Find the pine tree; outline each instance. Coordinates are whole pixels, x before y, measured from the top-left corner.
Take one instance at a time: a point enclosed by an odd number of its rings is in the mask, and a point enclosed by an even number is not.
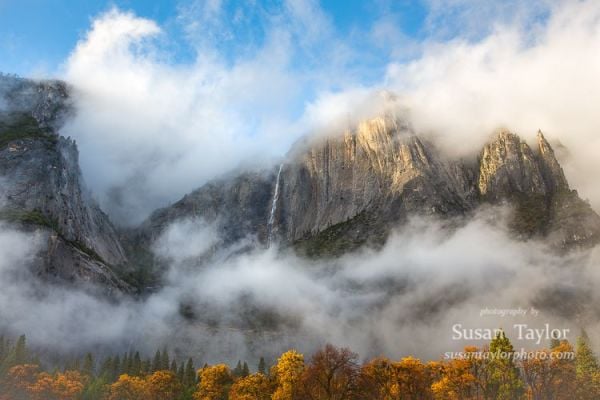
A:
[[[112,378],[112,375],[113,361],[111,356],[109,356],[102,362],[98,375],[101,377],[108,379]]]
[[[243,372],[242,367],[241,360],[238,360],[238,362],[236,366],[233,370],[232,372],[235,377],[241,377]]]
[[[178,370],[177,364],[176,360],[173,360],[171,364],[170,370],[175,374],[177,374]]]
[[[112,372],[111,377],[111,381],[115,381],[120,376],[121,372],[121,364],[119,355],[118,355],[113,359]]]
[[[578,399],[596,399],[600,394],[600,369],[598,361],[591,348],[590,341],[586,331],[582,329],[581,336],[577,339],[576,348],[576,366],[577,396]]]
[[[520,377],[519,371],[514,361],[514,349],[512,344],[503,331],[500,331],[491,342],[489,351],[494,356],[488,365],[490,376],[488,383],[488,391],[494,395],[493,398],[497,400],[508,400],[519,399],[523,392],[524,385]]]
[[[105,399],[107,395],[107,384],[108,382],[106,377],[97,377],[99,378],[92,379],[85,387],[84,391],[78,399],[83,400],[94,400]]]
[[[142,365],[141,358],[139,352],[136,352],[133,357],[131,372],[131,374],[135,376],[139,376],[141,373]]]
[[[7,351],[5,345],[5,340],[4,336],[0,336],[0,364],[3,362],[6,357],[7,353]]]
[[[189,358],[186,364],[185,368],[184,381],[183,379],[185,387],[190,387],[195,385],[196,383],[196,372],[194,367],[192,358]]]
[[[79,357],[75,358],[72,369],[76,371],[81,371],[81,363]]]
[[[38,355],[36,354],[32,355],[30,357],[29,363],[31,364],[40,366],[41,364],[41,362]]]
[[[164,347],[161,356],[161,370],[169,370],[170,366],[170,364],[169,355],[166,347]]]
[[[151,372],[155,372],[160,370],[161,368],[161,359],[162,361],[161,354],[161,353],[158,349],[157,352],[156,352],[152,363]]]
[[[145,375],[150,373],[151,372],[152,364],[151,360],[148,358],[142,362],[141,371],[140,375]]]
[[[266,375],[266,365],[264,357],[260,357],[260,359],[258,365],[258,369],[257,367],[258,372],[264,375]]]
[[[130,359],[129,358],[128,353],[124,353],[123,358],[121,364],[120,374],[129,374]]]
[[[177,374],[177,376],[180,382],[184,383],[185,375],[185,366],[183,362],[181,362],[178,369]]]
[[[598,365],[598,361],[591,349],[589,338],[586,331],[582,330],[581,336],[577,339],[576,348],[576,371],[578,376],[590,375],[597,372],[599,367]]]
[[[126,369],[126,373],[130,375],[134,375],[133,370],[134,358],[134,354],[131,350],[128,354],[127,365]]]
[[[89,376],[94,376],[94,362],[93,357],[91,353],[87,353],[85,357],[83,362],[82,373]]]
[[[26,346],[26,339],[25,335],[21,335],[18,340],[15,346],[15,364],[19,365],[22,364],[26,364],[28,361],[28,354]]]
[[[242,373],[241,375],[242,377],[246,377],[250,375],[250,373],[248,365],[246,361],[244,361],[242,369]]]

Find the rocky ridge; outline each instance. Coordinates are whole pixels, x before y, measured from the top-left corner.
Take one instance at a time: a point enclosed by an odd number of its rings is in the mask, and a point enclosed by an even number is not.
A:
[[[282,164],[277,197],[274,193],[279,167],[261,174],[245,175],[215,181],[195,191],[170,207],[157,211],[144,224],[138,233],[148,237],[157,237],[165,226],[182,219],[193,218],[219,222],[224,240],[233,242],[246,235],[254,235],[266,244],[269,214],[273,209],[273,232],[282,246],[291,246],[302,253],[313,256],[336,255],[369,243],[376,245],[384,242],[390,230],[413,215],[431,215],[447,219],[468,215],[484,204],[510,204],[513,209],[510,224],[516,235],[524,239],[534,237],[545,238],[562,250],[596,244],[600,238],[600,217],[570,187],[549,143],[540,131],[537,136],[537,148],[532,148],[517,135],[506,130],[498,131],[475,158],[458,160],[445,156],[433,144],[416,134],[405,124],[388,116],[382,116],[361,123],[354,129],[333,137],[308,138],[295,145]]]
[[[85,188],[79,167],[77,146],[71,139],[59,135],[61,123],[74,110],[69,103],[69,88],[61,82],[42,82],[0,77],[0,219],[21,229],[43,231],[47,236],[47,243],[38,255],[35,267],[41,276],[59,281],[99,284],[110,292],[130,292],[160,285],[158,277],[165,263],[154,255],[153,246],[169,226],[183,220],[196,220],[216,226],[220,237],[219,248],[226,248],[244,240],[268,246],[273,242],[309,257],[337,256],[365,245],[381,246],[390,232],[414,215],[432,216],[450,221],[467,217],[484,204],[508,204],[513,209],[510,226],[521,239],[544,238],[561,251],[594,245],[600,241],[600,217],[570,187],[550,144],[539,131],[536,146],[531,147],[515,134],[505,130],[495,133],[479,154],[465,160],[449,157],[399,119],[386,115],[367,120],[337,135],[308,137],[294,145],[281,164],[266,171],[232,172],[190,193],[170,206],[157,210],[140,226],[122,231],[116,229]]]
[[[132,288],[116,276],[115,270],[128,262],[115,229],[83,185],[78,162],[78,152],[74,140],[60,136],[57,132],[61,120],[70,110],[67,101],[67,87],[61,82],[45,82],[37,83],[27,80],[2,77],[0,81],[1,93],[9,107],[5,107],[0,114],[0,178],[1,200],[0,218],[6,223],[18,226],[26,230],[44,232],[47,238],[46,246],[40,250],[34,267],[38,274],[57,281],[99,284],[108,291],[129,292]]]

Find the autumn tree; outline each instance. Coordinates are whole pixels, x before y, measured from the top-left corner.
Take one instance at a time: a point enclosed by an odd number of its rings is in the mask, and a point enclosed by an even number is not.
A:
[[[528,358],[522,361],[523,378],[527,386],[529,397],[534,400],[549,399],[557,399],[568,398],[572,396],[576,389],[575,384],[575,369],[574,358],[571,357],[573,353],[573,347],[566,341],[553,343],[551,350],[544,350],[536,352],[534,357]]]
[[[272,393],[272,386],[270,381],[263,373],[257,373],[238,379],[232,386],[229,395],[229,400],[270,400]]]
[[[561,343],[551,348],[551,353],[553,357],[550,362],[551,364],[551,368],[555,370],[551,384],[553,394],[555,399],[567,398],[573,395],[576,391],[577,386],[576,377],[576,372],[575,353],[573,347],[568,341],[565,340],[560,342]]]
[[[289,350],[281,355],[273,369],[276,379],[277,386],[272,398],[275,400],[292,400],[296,398],[299,389],[298,385],[302,377],[304,370],[304,359],[303,355],[294,350]]]
[[[135,377],[124,374],[119,377],[117,381],[110,386],[108,400],[148,400],[151,395],[147,382],[143,379],[139,377]]]
[[[199,371],[199,380],[198,389],[194,394],[194,400],[226,400],[229,388],[233,381],[230,369],[226,364],[219,364],[212,366],[206,366]]]
[[[182,386],[175,373],[171,371],[157,371],[146,378],[147,386],[150,394],[149,399],[152,400],[174,400],[178,398],[182,391]]]
[[[397,384],[401,399],[411,399],[418,400],[431,398],[430,388],[433,382],[431,369],[426,365],[422,363],[419,359],[410,356],[402,359],[398,362],[394,364],[395,373],[397,374]]]
[[[23,365],[18,365],[10,368],[7,373],[2,382],[1,389],[8,399],[22,399],[28,397],[29,389],[37,381],[37,377],[40,371],[38,365],[27,364]]]
[[[432,390],[435,399],[444,400],[459,400],[476,399],[477,388],[476,383],[476,378],[473,374],[473,360],[468,357],[453,359],[442,365],[442,375],[439,380],[432,384]]]
[[[29,388],[30,400],[72,400],[79,399],[89,378],[83,376],[77,371],[68,371],[64,373],[57,373],[53,375],[43,372],[38,375],[35,383]]]
[[[356,391],[357,378],[359,374],[359,367],[357,362],[358,356],[346,348],[339,349],[329,344],[322,349],[316,352],[313,356],[310,363],[306,368],[302,376],[302,392],[304,396],[309,399],[336,400],[343,400],[350,399]]]

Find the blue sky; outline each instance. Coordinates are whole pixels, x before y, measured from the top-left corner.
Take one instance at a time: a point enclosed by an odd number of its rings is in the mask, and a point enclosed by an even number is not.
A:
[[[119,1],[83,0],[0,0],[0,71],[27,75],[34,73],[57,70],[89,28],[94,17],[114,6],[134,11],[138,15],[153,19],[161,23],[173,18],[177,7],[164,1],[124,0]]]
[[[138,16],[154,20],[169,33],[171,47],[175,53],[175,62],[184,62],[194,59],[193,45],[184,33],[185,28],[179,17],[186,12],[186,8],[195,3],[207,3],[190,1],[104,0],[0,0],[0,71],[25,75],[51,75],[57,71],[78,42],[90,28],[93,19],[114,6],[125,11],[132,11]],[[339,35],[346,36],[368,32],[376,21],[385,16],[407,36],[417,38],[424,35],[423,28],[427,10],[426,5],[418,1],[382,1],[368,2],[357,0],[329,0],[321,3],[322,9]],[[259,35],[264,15],[256,14],[249,24],[236,28],[236,43],[226,42],[225,46],[233,47],[247,45],[249,40]],[[225,6],[232,14],[236,8],[253,8],[247,2],[229,1]],[[281,3],[268,0],[258,2],[265,9],[275,10]],[[381,49],[382,53],[377,56],[385,57],[385,52]]]
[[[564,133],[560,140],[573,149],[581,144],[566,133],[587,137],[600,122],[589,117],[600,91],[598,44],[600,5],[596,0],[496,0],[344,0],[181,0],[177,1],[105,0],[0,0],[0,71],[30,77],[56,77],[73,84],[78,113],[61,132],[77,140],[84,177],[107,211],[119,219],[140,218],[208,181],[247,162],[277,163],[299,137],[314,132],[339,132],[392,106],[408,110],[414,130],[436,134],[439,145],[456,154],[478,150],[494,128],[508,125],[520,132],[536,132],[538,128]],[[596,152],[579,158],[596,167]],[[590,150],[589,139],[578,155]]]

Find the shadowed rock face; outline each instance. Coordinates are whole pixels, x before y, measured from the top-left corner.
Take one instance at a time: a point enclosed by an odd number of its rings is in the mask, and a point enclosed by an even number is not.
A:
[[[393,119],[382,117],[361,123],[354,132],[348,132],[338,137],[301,145],[305,149],[295,149],[284,167],[280,213],[281,233],[289,242],[320,232],[329,227],[349,220],[363,212],[376,210],[381,220],[391,222],[399,220],[414,212],[455,215],[462,214],[473,207],[474,193],[470,186],[471,174],[461,163],[446,160],[430,145]]]
[[[514,210],[511,226],[519,237],[545,237],[561,249],[592,245],[600,241],[600,217],[571,189],[549,143],[539,131],[536,148],[532,148],[513,133],[502,131],[493,136],[478,155],[466,160],[455,160],[443,154],[397,119],[385,116],[362,122],[354,129],[335,136],[307,138],[293,147],[282,164],[268,171],[247,171],[217,179],[187,195],[173,205],[156,211],[140,226],[119,234],[83,186],[75,143],[57,134],[61,122],[72,110],[68,98],[68,88],[60,82],[35,83],[27,80],[0,77],[0,92],[4,108],[0,113],[0,218],[27,229],[46,232],[47,245],[40,253],[36,266],[42,275],[64,281],[98,283],[110,290],[127,292],[133,289],[115,274],[126,275],[140,288],[161,283],[148,277],[155,265],[161,266],[151,251],[153,244],[172,223],[188,219],[199,220],[217,227],[223,248],[249,237],[267,245],[269,233],[284,246],[293,246],[298,252],[311,256],[338,255],[363,245],[381,245],[391,230],[413,215],[433,215],[451,220],[455,217],[466,216],[484,203],[511,203]]]
[[[563,171],[555,157],[553,150],[540,131],[537,136],[538,148],[535,152],[517,136],[507,131],[501,131],[496,138],[485,146],[480,157],[478,187],[479,193],[486,199],[491,201],[509,198],[517,194],[524,194],[548,196],[558,192],[569,191],[569,186],[564,175]]]
[[[283,165],[275,211],[273,232],[282,244],[294,246],[310,255],[339,254],[367,243],[375,244],[383,242],[389,231],[412,215],[436,215],[443,218],[467,215],[484,203],[512,203],[514,210],[511,225],[516,234],[524,238],[535,236],[547,237],[559,248],[565,249],[597,243],[600,231],[600,217],[571,190],[551,147],[542,134],[538,133],[537,148],[533,149],[516,135],[507,131],[499,131],[484,147],[478,156],[468,160],[454,160],[444,155],[397,120],[385,116],[360,123],[356,129],[334,137],[319,137],[307,139],[297,144],[289,153]],[[155,214],[143,225],[146,236],[157,237],[164,226],[183,217],[201,217],[214,221],[222,217],[225,241],[234,241],[245,235],[255,235],[266,243],[265,233],[274,194],[278,166],[271,171],[255,175],[242,174],[237,177],[214,182],[199,189],[173,205]],[[239,197],[240,193],[252,194]]]
[[[109,290],[129,291],[131,287],[117,278],[112,268],[118,268],[128,262],[114,229],[109,220],[84,188],[78,162],[78,152],[74,141],[57,135],[55,128],[60,114],[68,112],[66,89],[62,84],[49,82],[37,84],[26,80],[4,80],[4,95],[11,108],[0,113],[0,186],[1,190],[0,217],[6,222],[20,226],[24,229],[47,232],[47,246],[41,250],[36,267],[41,275],[71,282],[100,283]]]

